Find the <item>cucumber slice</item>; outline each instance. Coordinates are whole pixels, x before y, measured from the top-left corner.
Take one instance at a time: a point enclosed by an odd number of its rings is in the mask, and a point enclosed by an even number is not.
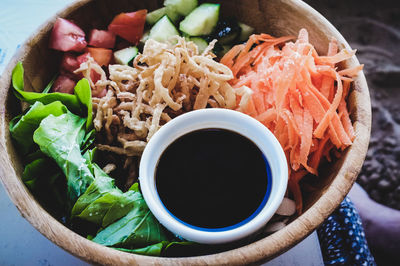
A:
[[[179,33],[174,25],[169,18],[165,15],[151,28],[150,32],[149,39],[153,39],[160,42],[165,42],[169,40],[172,36],[179,35]]]
[[[162,7],[164,8],[157,9],[151,12],[146,15],[146,23],[150,25],[153,25],[161,18],[166,14],[166,7]]]
[[[128,65],[128,63],[134,59],[138,53],[138,48],[134,46],[130,47],[128,47],[114,52],[114,58],[116,63],[124,65]]]
[[[180,30],[191,36],[197,36],[208,35],[212,33],[214,29],[217,24],[219,16],[220,4],[214,4],[206,3],[201,5],[192,11],[180,24]]]
[[[241,33],[239,37],[239,41],[242,42],[247,41],[250,35],[254,32],[254,28],[248,25],[239,22],[239,25],[241,29]]]
[[[195,9],[198,4],[198,1],[196,0],[165,0],[164,2],[164,6],[169,7],[170,7],[174,10],[181,15],[186,16],[194,9]]]
[[[159,9],[158,9],[151,12],[147,14],[146,19],[146,23],[149,25],[153,25],[160,19],[165,15],[167,15],[171,20],[171,21],[175,23],[180,19],[181,15],[179,14],[173,9],[169,7],[164,7]]]
[[[208,42],[202,38],[198,37],[193,37],[189,39],[189,40],[193,42],[197,45],[199,52],[200,55],[208,46]]]
[[[180,14],[176,12],[177,11],[169,6],[167,6],[166,9],[166,14],[171,20],[175,25],[179,20],[181,17],[181,15]]]

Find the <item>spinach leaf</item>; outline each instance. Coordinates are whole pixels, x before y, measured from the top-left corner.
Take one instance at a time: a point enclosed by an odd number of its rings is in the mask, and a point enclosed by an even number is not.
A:
[[[88,80],[86,79],[81,79],[76,85],[74,89],[74,93],[79,101],[81,105],[85,106],[87,111],[86,118],[87,118],[86,123],[86,130],[88,131],[92,128],[93,122],[92,115],[92,101],[90,85]]]
[[[17,117],[13,119],[10,123],[9,129],[12,137],[16,142],[19,148],[20,152],[24,155],[33,150],[35,144],[33,140],[33,132],[38,128],[41,121],[46,117],[51,114],[55,116],[58,116],[67,112],[67,108],[59,101],[55,101],[55,102],[45,105],[40,102],[35,102],[26,114]]]
[[[140,248],[168,240],[161,226],[150,211],[145,202],[141,193],[133,189],[128,191],[134,192],[136,197],[133,209],[125,216],[99,232],[91,241],[107,246],[118,247],[130,249]]]
[[[85,131],[84,126],[87,120],[68,112],[59,116],[50,115],[43,119],[38,128],[34,133],[33,138],[35,143],[39,145],[41,151],[49,157],[54,159],[65,175],[67,179],[67,193],[70,204],[75,203],[79,196],[83,194],[95,178],[86,163],[86,159],[81,154],[79,145],[85,137]]]
[[[87,99],[85,90],[87,90],[86,85],[82,86],[80,96],[63,93],[57,93],[59,92],[52,93],[40,92],[42,93],[24,91],[24,78],[23,80],[24,70],[21,62],[18,62],[12,73],[12,82],[14,89],[14,93],[16,97],[30,104],[33,104],[38,101],[44,104],[48,104],[56,101],[60,101],[67,106],[68,110],[76,114],[81,114],[83,115],[85,111],[82,104],[86,105]],[[89,94],[90,92],[90,88],[89,86]],[[87,109],[89,110],[89,105]]]
[[[143,255],[154,256],[160,256],[161,253],[163,249],[168,242],[169,241],[162,241],[162,242],[144,247],[144,248],[133,249],[115,248],[115,249],[126,252],[131,253]]]
[[[14,88],[18,90],[24,90],[24,70],[21,62],[18,62],[12,72],[12,83]]]
[[[29,163],[25,168],[22,177],[23,181],[33,194],[41,203],[45,207],[58,216],[66,216],[66,184],[65,177],[55,162],[49,158],[40,158]]]
[[[117,188],[114,183],[114,179],[109,177],[94,163],[95,173],[99,171],[103,172],[104,175],[95,174],[96,178],[83,195],[78,199],[73,208],[71,214],[73,218],[75,216],[81,219],[89,221],[101,226],[105,227],[124,216],[131,210],[137,197],[135,192],[131,191],[124,193]]]
[[[169,248],[177,246],[186,246],[193,245],[196,243],[185,241],[181,242],[173,241],[172,242],[166,241],[159,242],[159,243],[147,246],[143,248],[132,249],[118,248],[113,248],[115,249],[126,252],[144,255],[153,256],[157,256],[166,255],[168,251]]]
[[[86,153],[90,147],[94,142],[96,133],[95,129],[93,129],[87,133],[82,141],[82,143],[80,145],[81,149],[81,153]],[[91,161],[93,161],[92,159]]]

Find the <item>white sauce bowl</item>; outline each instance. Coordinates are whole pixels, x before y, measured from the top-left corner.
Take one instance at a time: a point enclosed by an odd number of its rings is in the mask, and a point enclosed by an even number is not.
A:
[[[183,114],[172,120],[160,128],[153,136],[147,145],[143,153],[140,164],[139,173],[139,181],[144,198],[151,211],[161,224],[169,230],[179,236],[191,241],[207,244],[217,244],[230,242],[244,238],[254,233],[263,227],[274,214],[280,205],[286,191],[288,179],[288,171],[287,160],[280,144],[273,134],[260,122],[249,116],[236,111],[224,109],[202,109]],[[166,208],[162,202],[157,192],[155,175],[157,166],[159,159],[168,146],[180,137],[190,132],[207,128],[212,128],[230,130],[248,138],[261,150],[269,165],[271,173],[268,185],[271,188],[267,190],[270,194],[265,204],[259,212],[251,219],[246,222],[225,230],[209,230],[193,226],[189,226],[176,219]]]

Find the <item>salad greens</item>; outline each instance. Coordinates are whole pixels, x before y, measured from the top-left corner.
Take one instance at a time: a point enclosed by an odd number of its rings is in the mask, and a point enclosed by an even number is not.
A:
[[[33,140],[33,133],[38,127],[41,121],[46,117],[50,115],[58,116],[67,112],[67,108],[60,101],[56,101],[49,104],[45,105],[40,102],[35,102],[28,111],[25,115],[21,115],[14,118],[10,123],[10,131],[13,137],[17,141],[20,150],[24,155],[33,150],[35,144]]]
[[[57,116],[51,114],[42,120],[39,127],[35,131],[33,135],[33,139],[39,146],[41,151],[49,157],[54,159],[65,175],[67,179],[67,189],[68,200],[71,202],[75,202],[78,197],[85,192],[88,186],[94,181],[94,177],[80,151],[80,145],[85,136],[85,130],[83,126],[86,124],[86,119],[82,118],[71,113],[67,112],[68,113]]]
[[[29,108],[11,120],[9,127],[11,136],[26,163],[22,178],[26,185],[45,207],[53,209],[58,218],[64,217],[64,221],[68,225],[75,220],[85,221],[97,230],[97,234],[91,237],[88,232],[83,234],[94,242],[129,252],[150,255],[160,255],[168,248],[177,243],[168,235],[164,231],[147,206],[139,190],[138,183],[133,184],[129,191],[123,192],[116,186],[114,180],[105,173],[95,162],[96,149],[92,147],[96,135],[92,123],[92,108],[91,89],[86,78],[79,81],[74,89],[74,95],[62,93],[49,93],[48,88],[42,93],[24,91],[23,75],[24,71],[22,64],[18,63],[13,72],[12,81],[16,97],[30,104]],[[185,245],[189,242],[179,242]]]
[[[76,90],[74,95],[63,93],[56,92],[52,93],[44,92],[41,93],[24,91],[24,78],[23,80],[24,70],[21,62],[18,62],[12,73],[12,82],[14,89],[14,93],[17,98],[30,104],[34,104],[36,102],[40,102],[44,104],[48,104],[53,102],[58,101],[62,102],[72,113],[91,117],[91,100],[89,101],[88,93],[91,95],[90,86],[88,91],[81,88],[82,84],[78,86],[77,84],[78,89]],[[87,80],[83,79],[82,83],[85,83],[89,84]],[[89,112],[89,107],[90,109],[90,115]]]
[[[148,244],[153,244],[167,240],[166,236],[160,224],[157,222],[147,206],[139,190],[137,183],[132,186],[128,192],[133,192],[134,202],[134,208],[125,216],[98,233],[96,237],[91,241],[108,246],[116,246],[124,248],[134,247],[138,248]]]

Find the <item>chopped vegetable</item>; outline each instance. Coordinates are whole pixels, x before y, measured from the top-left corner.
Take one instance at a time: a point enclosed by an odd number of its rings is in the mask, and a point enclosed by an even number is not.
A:
[[[306,30],[302,29],[296,42],[287,42],[281,49],[277,46],[293,38],[291,37],[274,38],[267,34],[251,35],[247,43],[235,46],[221,59],[221,63],[230,67],[235,77],[231,82],[238,94],[239,110],[256,118],[272,131],[282,145],[288,161],[290,171],[289,188],[296,202],[297,213],[301,213],[302,207],[302,198],[299,182],[307,173],[318,175],[318,165],[323,157],[329,158],[329,154],[333,147],[342,151],[351,144],[355,136],[347,108],[346,100],[349,92],[349,78],[343,76],[344,74],[351,77],[358,73],[362,66],[349,70],[337,71],[334,64],[354,56],[354,51],[341,50],[338,54],[336,41],[332,41],[327,56],[319,56],[315,49],[308,41],[308,34]]]
[[[177,30],[174,25],[167,16],[163,16],[151,29],[149,35],[149,39],[152,39],[161,42],[165,42],[169,40],[173,37],[175,36],[179,36],[179,32]]]
[[[189,39],[190,41],[194,42],[197,46],[199,50],[199,54],[203,53],[205,50],[209,45],[209,44],[205,39],[198,37],[193,37]]]
[[[59,76],[58,76],[54,83],[52,87],[52,91],[54,92],[58,92],[63,93],[73,94],[75,85],[76,85],[76,81],[74,80],[70,77],[66,75],[61,75]]]
[[[164,8],[157,9],[147,14],[146,19],[146,23],[150,25],[153,25],[165,15],[166,15],[170,18],[173,23],[176,23],[179,19],[181,17],[180,14],[176,13],[176,12],[173,8],[169,7],[162,7]]]
[[[87,44],[85,39],[85,35],[84,31],[75,24],[67,20],[62,18],[58,18],[55,23],[51,33],[49,47],[56,50],[65,51],[63,52],[69,51],[73,51],[78,52],[83,51]]]
[[[132,47],[128,47],[114,52],[114,58],[116,63],[119,64],[126,65],[134,59],[138,53],[138,48],[134,46]]]
[[[133,44],[137,45],[143,35],[143,31],[146,19],[147,10],[139,10],[139,11],[127,13],[122,13],[116,16],[112,21],[108,27],[108,30],[123,38]]]
[[[197,36],[208,35],[212,33],[217,24],[219,17],[220,5],[216,4],[204,3],[192,11],[180,24],[180,30],[190,36]]]
[[[198,4],[198,1],[196,0],[165,0],[164,3],[165,6],[174,10],[181,15],[186,16],[194,9],[195,9]]]
[[[89,41],[89,45],[92,46],[100,48],[110,48],[108,49],[114,48],[115,44],[116,37],[115,34],[109,31],[94,29],[93,29],[90,34]]]
[[[166,15],[166,7],[162,7],[164,8],[157,9],[147,14],[146,19],[146,23],[150,25],[153,25],[160,19],[165,15]]]
[[[113,52],[112,54],[112,50],[103,48],[87,47],[89,48],[86,48],[89,53],[97,63],[101,66],[108,66],[112,58]]]

